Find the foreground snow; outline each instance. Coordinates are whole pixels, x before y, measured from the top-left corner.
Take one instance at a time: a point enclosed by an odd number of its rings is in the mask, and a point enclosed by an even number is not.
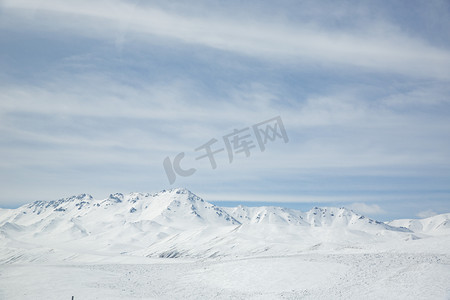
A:
[[[293,256],[253,258],[219,261],[215,260],[187,262],[182,259],[168,262],[164,259],[150,260],[142,264],[87,264],[65,265],[3,265],[0,270],[0,299],[70,299],[71,295],[78,299],[211,299],[215,298],[226,299],[426,299],[448,299],[450,295],[450,261],[448,256],[422,253],[384,253],[346,254],[313,253]]]
[[[222,208],[214,206],[186,190],[175,189],[154,194],[112,194],[108,199],[96,200],[86,194],[49,202],[38,201],[13,210],[0,210],[0,299],[70,299],[72,295],[77,299],[206,299],[210,298],[237,299],[385,299],[450,299],[450,213],[419,220],[399,220],[383,223],[366,218],[344,208],[315,208],[308,212],[274,207],[248,207]]]

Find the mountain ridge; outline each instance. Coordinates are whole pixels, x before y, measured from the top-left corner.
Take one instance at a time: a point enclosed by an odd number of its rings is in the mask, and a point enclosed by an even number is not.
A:
[[[120,255],[146,257],[186,257],[197,258],[265,255],[282,253],[289,254],[346,247],[350,249],[361,247],[369,243],[376,245],[388,241],[402,241],[422,239],[434,234],[432,227],[428,226],[427,231],[418,230],[419,226],[411,226],[407,221],[382,223],[363,216],[343,207],[315,207],[306,212],[274,206],[248,207],[240,205],[236,207],[219,207],[204,200],[187,189],[178,188],[154,193],[111,194],[105,199],[94,199],[90,194],[82,194],[51,201],[36,201],[14,209],[0,211],[0,247],[5,255],[0,255],[0,261],[21,261],[31,253],[23,247],[40,249],[46,253],[85,252],[109,256]],[[73,259],[79,256],[66,254],[56,259]],[[448,234],[449,230],[440,227],[438,234]],[[444,223],[449,219],[450,215],[440,217]],[[30,259],[39,259],[32,255]]]

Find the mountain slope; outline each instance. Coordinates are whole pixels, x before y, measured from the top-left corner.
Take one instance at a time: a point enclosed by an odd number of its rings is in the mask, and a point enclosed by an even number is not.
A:
[[[387,223],[388,225],[407,228],[412,231],[416,233],[431,235],[446,235],[450,233],[450,213],[442,214],[422,219],[405,219],[395,220]]]

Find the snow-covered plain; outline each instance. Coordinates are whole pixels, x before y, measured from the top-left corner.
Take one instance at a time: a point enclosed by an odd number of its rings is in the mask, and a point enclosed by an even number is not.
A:
[[[12,210],[0,209],[0,299],[72,299],[154,299],[207,299],[212,298],[235,299],[386,299],[450,299],[450,213],[419,220],[399,220],[383,223],[364,217],[344,208],[314,208],[307,212],[276,207],[248,207],[222,208],[212,205],[185,189],[175,189],[154,194],[133,193],[128,195],[114,194],[103,200],[96,200],[86,194],[48,202],[38,201]]]

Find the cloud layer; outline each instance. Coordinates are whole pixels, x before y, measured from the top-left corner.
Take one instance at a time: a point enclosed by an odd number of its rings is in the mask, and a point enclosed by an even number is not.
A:
[[[430,208],[420,200],[427,198],[435,211],[448,211],[450,168],[450,128],[448,124],[449,102],[450,36],[443,28],[449,28],[448,3],[436,1],[432,4],[416,3],[418,11],[401,10],[386,1],[378,5],[306,1],[301,3],[281,2],[275,8],[272,3],[198,2],[194,4],[155,2],[151,4],[129,1],[96,2],[82,1],[6,1],[0,3],[0,46],[4,49],[0,58],[0,135],[2,139],[0,169],[2,195],[0,205],[11,206],[38,199],[52,199],[74,193],[89,192],[99,197],[114,191],[153,191],[169,186],[162,164],[163,158],[186,152],[186,162],[199,170],[194,176],[177,179],[177,183],[216,200],[241,201],[346,203],[373,202],[357,207],[370,213],[380,214],[407,206],[410,215]],[[219,159],[216,171],[196,159],[195,149],[212,138],[220,139],[231,132],[277,116],[281,116],[290,138],[289,143],[272,143],[264,153],[254,151],[248,159],[242,156],[230,164],[225,156]]]

